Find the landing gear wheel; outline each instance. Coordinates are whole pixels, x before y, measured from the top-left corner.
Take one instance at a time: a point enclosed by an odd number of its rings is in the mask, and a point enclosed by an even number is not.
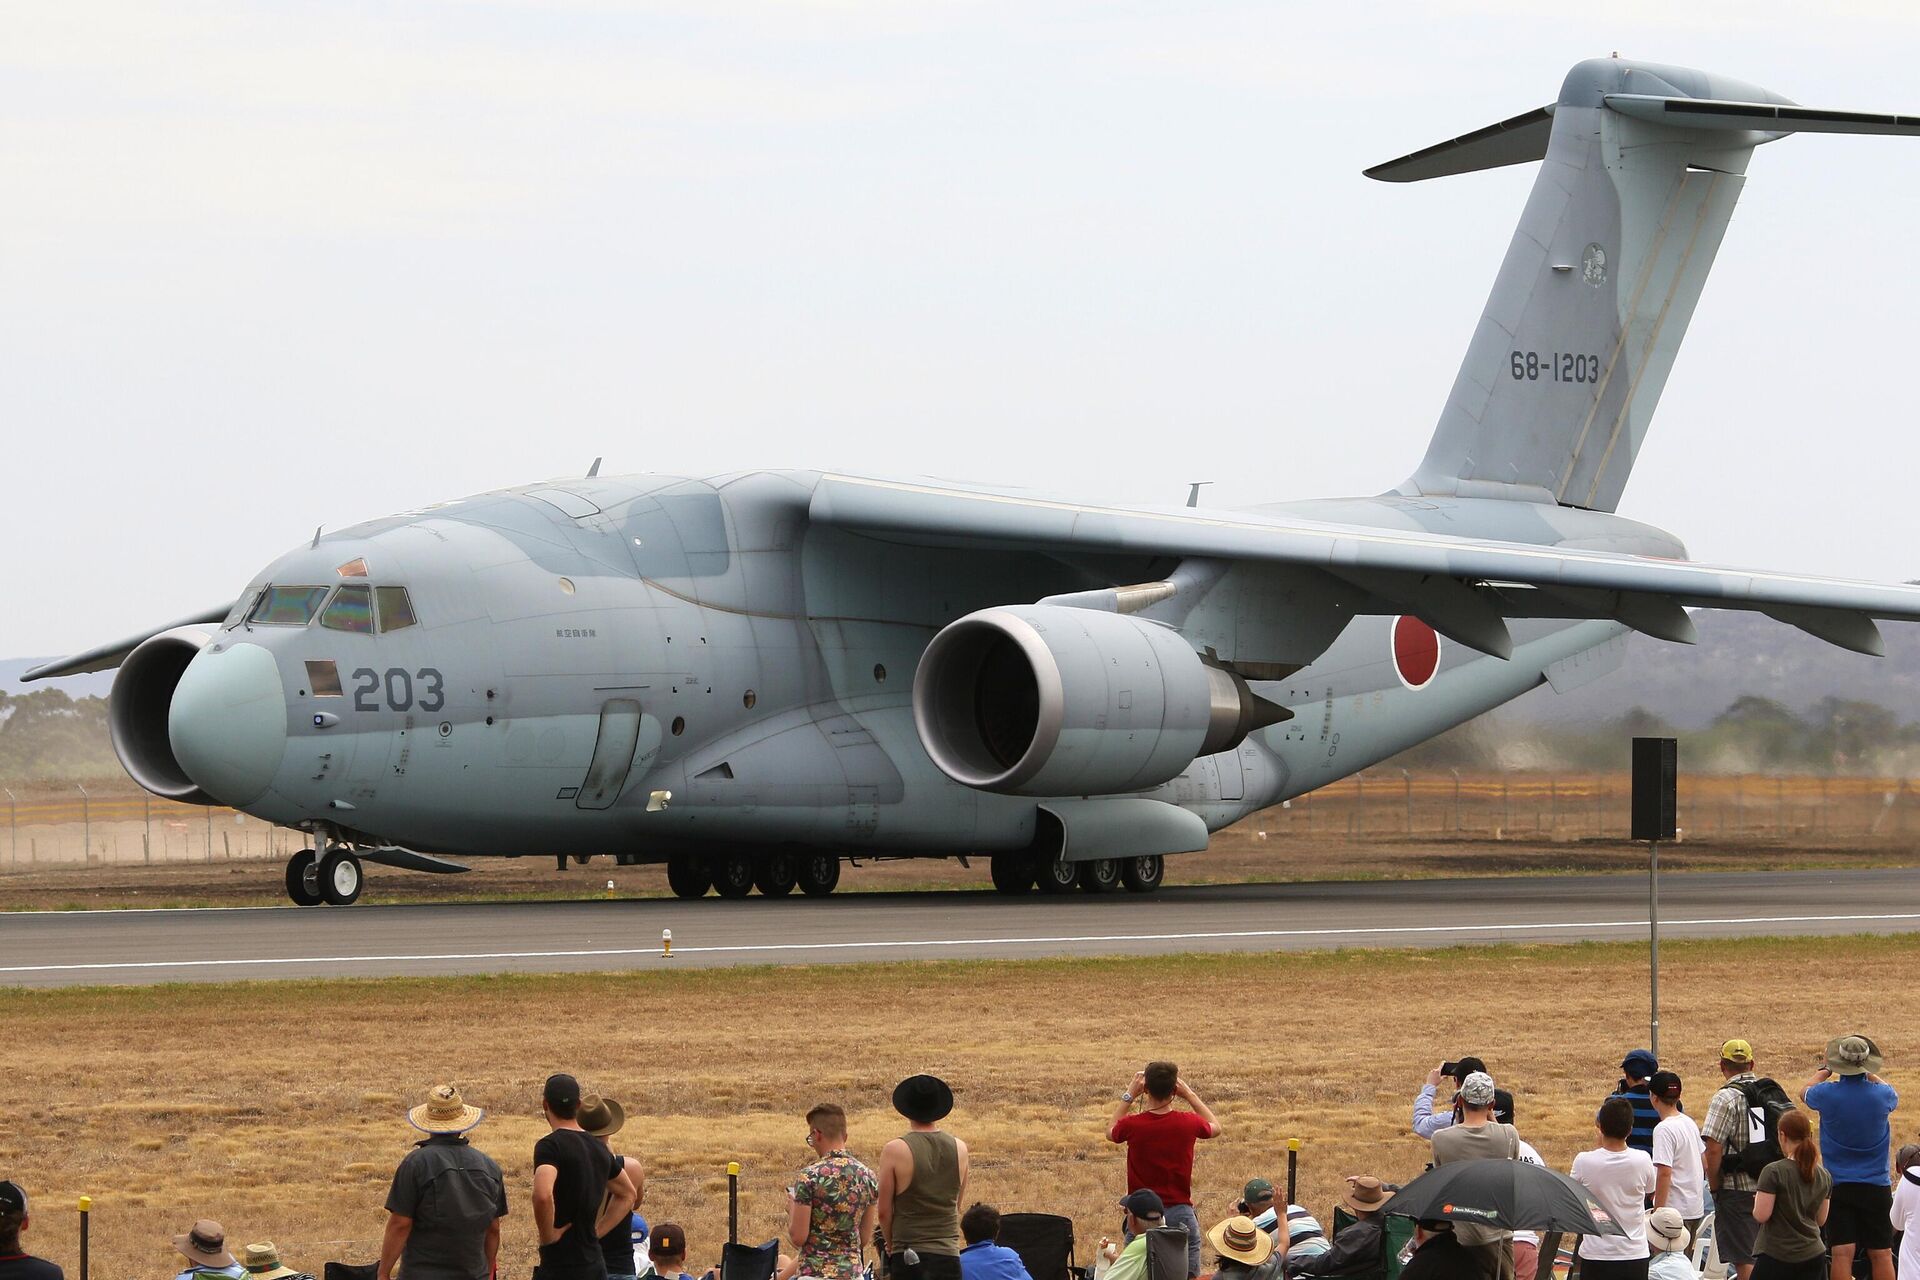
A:
[[[798,859],[797,876],[799,889],[807,896],[823,897],[832,893],[837,885],[841,875],[841,859],[835,854],[808,854]]]
[[[1080,888],[1087,893],[1105,893],[1118,890],[1121,883],[1121,873],[1118,859],[1095,859],[1077,864],[1077,881]]]
[[[714,887],[722,898],[739,899],[748,896],[754,887],[756,867],[755,859],[745,854],[733,854],[721,858],[714,866]]]
[[[1120,860],[1120,878],[1125,888],[1130,892],[1143,894],[1156,891],[1163,882],[1165,873],[1164,857],[1160,855],[1147,855]]]
[[[796,887],[798,876],[797,859],[790,853],[776,853],[759,857],[756,865],[755,884],[763,896],[775,897],[789,895]]]
[[[675,895],[681,898],[691,899],[703,897],[712,886],[711,875],[706,864],[686,855],[677,855],[669,858],[667,865],[667,876],[669,887]]]
[[[1065,894],[1073,891],[1078,883],[1079,873],[1077,864],[1060,859],[1040,859],[1035,862],[1036,880],[1041,892],[1047,894]]]
[[[1002,894],[1021,895],[1033,890],[1035,883],[1035,867],[1032,859],[1022,854],[999,854],[991,857],[991,876],[995,889]]]
[[[320,887],[318,860],[314,851],[309,849],[300,851],[292,856],[287,864],[285,880],[288,895],[295,905],[304,907],[321,905],[324,900]]]
[[[360,896],[364,885],[361,861],[350,852],[335,849],[319,859],[318,876],[320,892],[329,905],[342,906],[352,905]]]

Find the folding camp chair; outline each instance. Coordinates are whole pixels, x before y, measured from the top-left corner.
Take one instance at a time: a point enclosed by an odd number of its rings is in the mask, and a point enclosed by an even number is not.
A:
[[[778,1240],[771,1240],[760,1246],[751,1246],[730,1242],[723,1245],[720,1268],[720,1280],[773,1280],[778,1264]]]
[[[1384,1280],[1396,1280],[1401,1270],[1400,1255],[1413,1235],[1415,1224],[1411,1219],[1389,1215],[1382,1222],[1382,1257],[1379,1270],[1372,1274]],[[1333,1216],[1333,1237],[1337,1238],[1342,1231],[1357,1222],[1357,1218],[1337,1204]]]
[[[1147,1240],[1145,1280],[1189,1280],[1188,1236],[1185,1227],[1163,1226],[1149,1229],[1145,1234]]]
[[[329,1261],[324,1264],[323,1273],[323,1280],[375,1280],[378,1268],[377,1263],[359,1264],[342,1263]]]
[[[1071,1218],[1047,1213],[1007,1213],[1001,1217],[999,1243],[1019,1254],[1031,1280],[1067,1280],[1077,1269],[1073,1224]]]

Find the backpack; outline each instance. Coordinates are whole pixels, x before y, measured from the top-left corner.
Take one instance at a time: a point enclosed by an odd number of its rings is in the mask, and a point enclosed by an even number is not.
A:
[[[1768,1165],[1783,1156],[1778,1139],[1778,1125],[1781,1116],[1797,1108],[1785,1090],[1770,1077],[1732,1086],[1741,1093],[1746,1104],[1747,1143],[1738,1155],[1738,1169],[1749,1176],[1757,1176]]]

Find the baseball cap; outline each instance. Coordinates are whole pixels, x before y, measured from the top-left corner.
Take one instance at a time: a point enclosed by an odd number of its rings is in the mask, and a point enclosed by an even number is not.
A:
[[[577,1110],[582,1095],[577,1081],[571,1074],[557,1073],[546,1078],[543,1095],[546,1104],[558,1114]]]
[[[0,1213],[17,1213],[24,1214],[28,1212],[28,1198],[24,1188],[10,1180],[0,1181]]]
[[[1675,1072],[1662,1070],[1652,1074],[1649,1080],[1649,1095],[1669,1101],[1677,1100],[1681,1096],[1682,1084],[1680,1077]]]
[[[1462,1101],[1472,1106],[1489,1106],[1494,1103],[1496,1090],[1492,1077],[1483,1071],[1476,1071],[1467,1075],[1461,1084],[1459,1095]]]
[[[1743,1039],[1731,1039],[1724,1042],[1720,1055],[1722,1060],[1738,1064],[1750,1064],[1753,1060],[1753,1051],[1749,1042]]]
[[[1654,1053],[1646,1049],[1635,1049],[1626,1054],[1621,1064],[1621,1070],[1631,1079],[1644,1079],[1655,1073],[1660,1068]]]
[[[1155,1220],[1163,1218],[1165,1213],[1165,1206],[1160,1196],[1150,1189],[1140,1189],[1131,1193],[1119,1202],[1120,1206],[1136,1217],[1145,1220]]]
[[[679,1224],[671,1222],[662,1222],[654,1225],[649,1240],[649,1252],[665,1257],[683,1255],[687,1248],[686,1238],[684,1230]]]
[[[1275,1187],[1271,1181],[1263,1178],[1255,1178],[1248,1181],[1243,1188],[1242,1200],[1249,1203],[1273,1199],[1275,1195]]]

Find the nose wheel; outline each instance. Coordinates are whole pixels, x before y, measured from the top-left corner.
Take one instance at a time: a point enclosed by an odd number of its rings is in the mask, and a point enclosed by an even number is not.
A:
[[[361,895],[364,883],[362,864],[357,856],[345,849],[333,849],[320,856],[312,850],[301,850],[288,861],[285,880],[289,898],[298,906],[334,905],[341,906],[352,905]]]

